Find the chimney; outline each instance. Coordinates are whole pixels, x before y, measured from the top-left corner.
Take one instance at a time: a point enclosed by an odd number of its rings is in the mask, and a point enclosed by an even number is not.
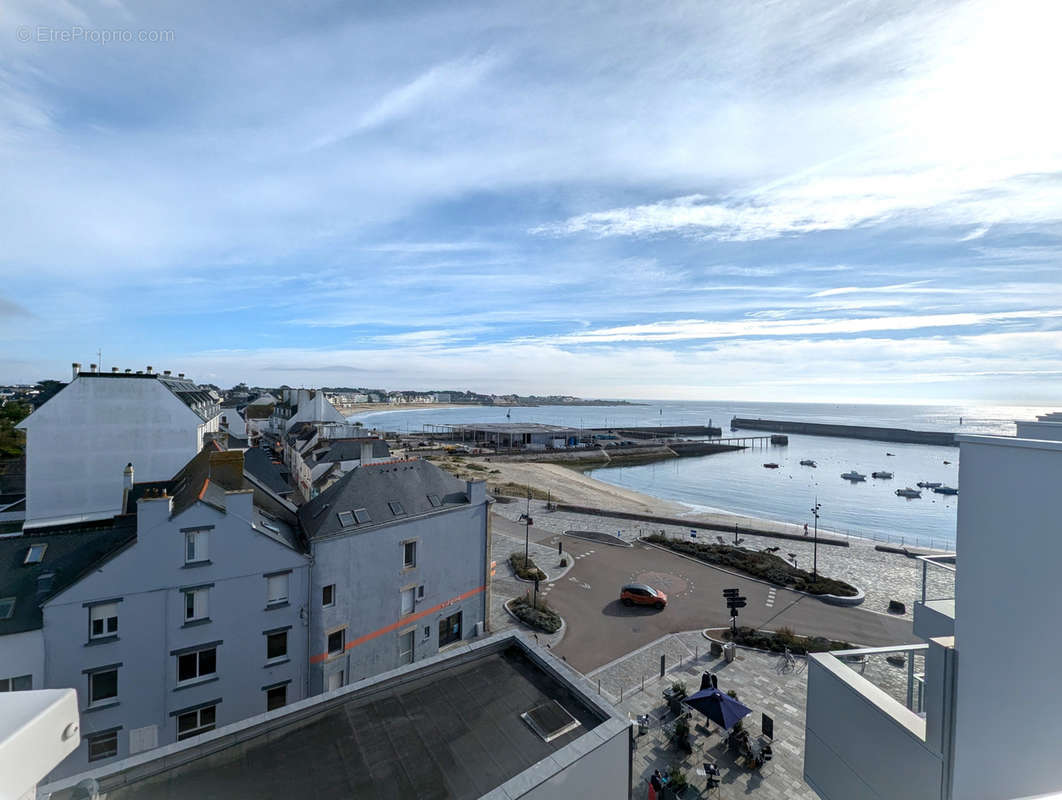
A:
[[[130,374],[132,373],[132,369],[131,368],[127,368],[124,370],[125,374]]]
[[[229,450],[225,451],[210,452],[209,460],[209,481],[216,483],[227,490],[239,490],[243,488],[244,455],[242,450]]]
[[[117,367],[112,367],[111,370],[112,373],[119,373],[119,368]]]
[[[72,378],[77,378],[81,368],[81,364],[77,362],[72,362]]]
[[[90,365],[90,371],[94,373],[97,372],[97,368],[98,364],[93,363],[91,364]]]
[[[149,365],[146,368],[146,373],[149,374],[153,374],[153,367]]]
[[[373,462],[373,439],[369,438],[364,438],[360,444],[360,464],[365,465]]]
[[[183,373],[178,373],[178,377],[182,379],[185,377],[185,373],[181,372]]]
[[[134,483],[134,470],[132,462],[128,462],[123,472],[124,478],[124,487],[128,490],[132,490]]]
[[[171,371],[169,370],[164,370],[164,374],[165,376],[169,376],[171,375]]]
[[[138,375],[144,374],[142,370],[137,370],[136,373]]]

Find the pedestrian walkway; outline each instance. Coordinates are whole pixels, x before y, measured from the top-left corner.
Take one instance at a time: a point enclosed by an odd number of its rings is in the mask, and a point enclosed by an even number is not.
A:
[[[602,677],[602,685],[617,688],[616,696],[608,697],[633,720],[642,715],[650,716],[649,732],[636,738],[633,772],[633,798],[646,798],[649,778],[656,769],[664,773],[676,764],[684,771],[691,787],[683,797],[707,797],[734,800],[749,798],[815,800],[816,796],[803,781],[803,750],[806,695],[806,662],[798,657],[796,669],[786,669],[780,656],[739,649],[732,664],[709,654],[707,642],[698,631],[670,635],[588,675],[593,684]],[[716,725],[708,733],[703,716],[694,711],[691,718],[692,755],[678,750],[668,738],[668,726],[674,722],[661,693],[675,681],[684,681],[690,694],[698,690],[703,671],[715,672],[720,690],[735,690],[741,702],[754,710],[742,723],[755,741],[761,737],[762,713],[773,720],[772,760],[760,769],[747,769],[724,747]],[[718,765],[720,786],[707,794],[705,777],[697,773],[706,761]],[[659,678],[660,654],[665,654],[667,673],[664,679]],[[657,670],[644,681],[646,667],[655,662]]]

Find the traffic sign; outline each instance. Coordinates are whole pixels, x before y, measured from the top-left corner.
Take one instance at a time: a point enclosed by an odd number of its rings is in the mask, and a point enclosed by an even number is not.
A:
[[[740,589],[735,588],[730,589],[724,589],[723,592],[724,597],[730,598],[731,597],[738,597]]]
[[[727,604],[728,608],[735,609],[745,607],[747,606],[746,598],[735,598],[728,601]]]

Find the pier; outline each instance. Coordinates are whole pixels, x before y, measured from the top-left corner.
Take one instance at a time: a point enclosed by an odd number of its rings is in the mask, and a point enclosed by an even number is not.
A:
[[[920,444],[942,446],[957,446],[956,434],[947,432],[925,431],[885,427],[845,425],[779,420],[751,419],[734,417],[730,423],[733,430],[747,429],[773,432],[872,440],[887,442]]]

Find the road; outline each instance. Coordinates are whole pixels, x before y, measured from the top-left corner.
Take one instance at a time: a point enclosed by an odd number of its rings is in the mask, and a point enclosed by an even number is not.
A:
[[[547,590],[548,603],[567,620],[565,639],[553,650],[582,672],[591,671],[668,633],[729,625],[729,614],[722,597],[723,588],[739,588],[749,603],[740,611],[739,624],[765,629],[788,627],[798,634],[819,635],[867,646],[884,646],[916,642],[910,621],[856,608],[832,606],[793,591],[775,588],[641,543],[629,549],[564,537],[564,549],[576,559],[573,568]],[[634,580],[647,583],[669,594],[667,609],[627,608],[617,600],[622,583]],[[532,526],[532,536],[540,541],[556,541],[556,534],[537,533]]]

